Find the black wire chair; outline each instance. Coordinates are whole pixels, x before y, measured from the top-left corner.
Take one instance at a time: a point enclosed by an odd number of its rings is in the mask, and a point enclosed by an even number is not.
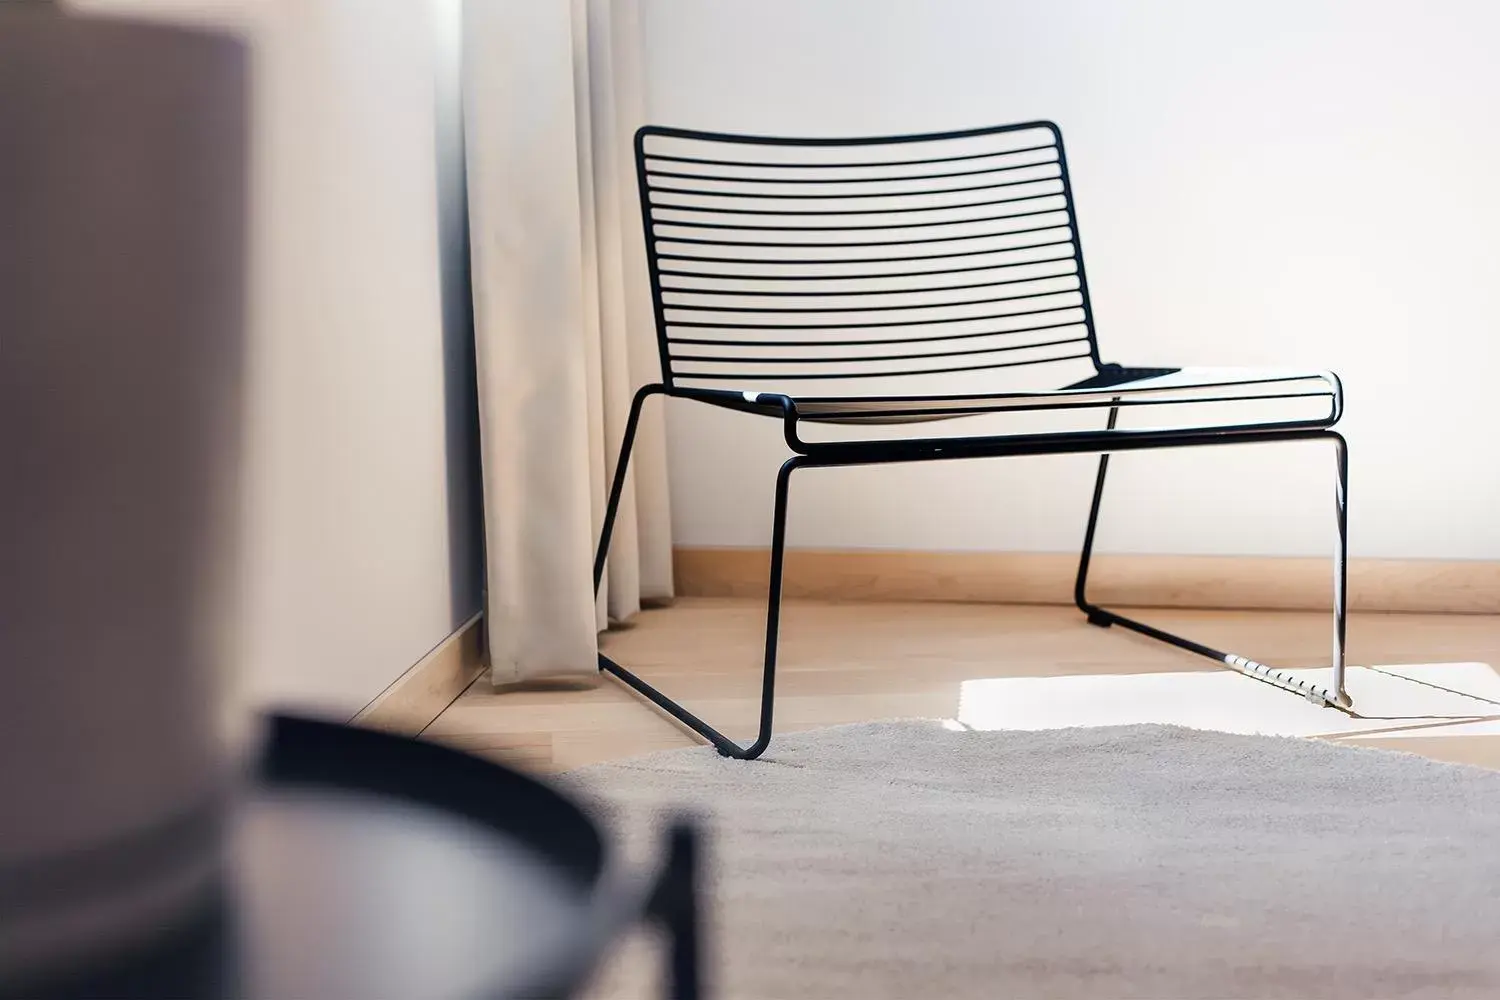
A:
[[[882,138],[766,138],[647,127],[636,133],[635,147],[662,376],[634,396],[610,494],[593,572],[599,590],[642,404],[654,394],[682,398],[780,419],[791,454],[776,481],[761,711],[757,740],[744,748],[612,659],[600,654],[599,665],[705,738],[724,755],[753,760],[770,744],[789,483],[797,469],[1044,454],[1099,453],[1100,458],[1076,581],[1075,602],[1093,625],[1123,627],[1202,656],[1328,707],[1352,709],[1345,687],[1347,445],[1332,428],[1342,414],[1342,385],[1332,372],[1123,367],[1100,359],[1062,137],[1055,123],[1040,121],[967,131]],[[1323,439],[1336,447],[1333,675],[1327,688],[1104,609],[1087,600],[1087,577],[1110,454],[1127,450]],[[1002,431],[938,437],[893,433],[808,437],[817,424],[896,425],[982,415],[1013,422]],[[1166,425],[1127,429],[1117,426],[1122,411],[1167,420]],[[1105,426],[1078,426],[1078,412],[1099,414]],[[1060,417],[1075,426],[1038,429],[1037,422]]]

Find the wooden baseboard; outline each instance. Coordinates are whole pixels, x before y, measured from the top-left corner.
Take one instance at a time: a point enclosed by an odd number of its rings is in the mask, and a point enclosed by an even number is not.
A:
[[[479,611],[393,683],[352,720],[353,724],[411,736],[418,735],[450,705],[487,667],[483,636],[483,613]]]
[[[839,600],[1071,604],[1077,554],[788,550],[784,586],[787,597]],[[1325,610],[1331,608],[1331,560],[1311,558],[1152,555],[1098,555],[1091,568],[1089,598],[1104,606],[1281,610]],[[1500,561],[1352,559],[1349,566],[1349,607],[1354,611],[1500,614]],[[673,553],[677,593],[684,596],[759,596],[766,592],[769,556],[765,549],[679,548]]]

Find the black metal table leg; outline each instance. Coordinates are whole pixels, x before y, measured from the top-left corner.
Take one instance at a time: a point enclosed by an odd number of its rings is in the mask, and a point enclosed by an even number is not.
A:
[[[669,830],[666,862],[649,904],[649,912],[669,937],[665,963],[666,995],[672,1000],[697,1000],[705,994],[701,916],[698,897],[698,832],[690,822],[679,821]]]

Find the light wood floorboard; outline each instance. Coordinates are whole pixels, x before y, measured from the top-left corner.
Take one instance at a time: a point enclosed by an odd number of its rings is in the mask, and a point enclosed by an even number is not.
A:
[[[916,603],[841,603],[790,601],[784,611],[776,712],[778,732],[898,717],[954,717],[962,682],[980,678],[1149,673],[1214,669],[1209,662],[1117,628],[1104,630],[1088,626],[1076,610],[1061,607]],[[597,686],[554,685],[528,690],[497,690],[482,676],[429,727],[424,736],[545,772],[701,742],[623,687],[607,678]],[[730,735],[749,739],[754,729],[764,628],[764,606],[747,598],[695,598],[641,614],[633,626],[602,637],[605,651]],[[1399,664],[1479,661],[1500,667],[1500,616],[1366,613],[1350,616],[1350,663]],[[1328,662],[1331,626],[1326,613],[1166,610],[1140,612],[1144,621],[1277,666],[1313,666]],[[1500,769],[1500,735],[1435,736],[1394,740],[1363,736],[1349,741]]]

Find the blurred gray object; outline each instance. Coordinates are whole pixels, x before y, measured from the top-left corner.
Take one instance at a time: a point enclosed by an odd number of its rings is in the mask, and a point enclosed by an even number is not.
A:
[[[634,927],[652,926],[663,934],[663,995],[673,1000],[701,998],[697,831],[691,821],[677,820],[667,828],[655,869],[630,870],[608,851],[598,826],[578,805],[547,784],[512,769],[433,743],[326,721],[275,715],[267,720],[262,748],[226,815],[227,855],[225,890],[200,915],[146,948],[58,971],[15,988],[0,989],[0,996],[42,1000],[84,1000],[88,998],[244,998],[383,997],[512,1000],[580,996],[610,950]]]
[[[44,3],[0,3],[0,713],[0,985],[141,947],[194,921],[217,895],[227,763],[221,747],[218,689],[221,679],[211,627],[228,560],[242,352],[247,86],[246,47],[236,38],[180,28],[69,15]]]
[[[46,4],[0,0],[0,754],[0,997],[521,997],[574,995],[618,936],[644,922],[667,931],[666,990],[682,1000],[699,996],[693,829],[680,823],[669,832],[657,871],[641,877],[611,866],[593,821],[555,791],[513,770],[431,744],[319,721],[275,718],[254,761],[231,755],[217,636],[231,559],[243,343],[248,65],[242,42],[209,32],[67,15]]]

